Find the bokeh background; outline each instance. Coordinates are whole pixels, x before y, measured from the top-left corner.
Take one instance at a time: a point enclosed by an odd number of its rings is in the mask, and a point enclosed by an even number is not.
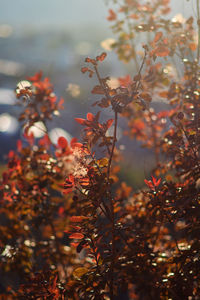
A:
[[[94,57],[104,51],[102,41],[111,38],[115,38],[106,19],[108,12],[108,8],[112,8],[113,4],[111,0],[12,0],[0,0],[0,119],[0,163],[3,170],[6,160],[6,155],[10,149],[16,149],[16,140],[23,137],[22,131],[17,120],[20,109],[16,104],[14,90],[20,81],[40,70],[49,77],[55,87],[56,96],[65,98],[65,109],[59,117],[55,117],[54,121],[49,126],[50,136],[55,142],[61,134],[69,139],[73,136],[81,138],[81,127],[74,121],[74,117],[84,117],[87,111],[95,111],[90,107],[94,100],[94,96],[89,93],[95,83],[95,79],[89,80],[87,76],[82,74],[80,70],[83,65],[86,56]],[[142,183],[143,179],[152,167],[151,153],[141,149],[135,141],[128,141],[123,135],[123,131],[126,124],[121,121],[119,129],[118,145],[125,154],[126,158],[122,166],[121,175],[129,184],[139,187]],[[134,73],[134,64],[125,64],[119,62],[115,53],[109,52],[108,57],[102,67],[102,74],[117,77]],[[171,18],[179,12],[185,17],[195,14],[192,1],[180,0],[172,0]],[[44,133],[37,128],[33,128],[35,137],[39,137]],[[104,118],[112,117],[111,112],[106,111]],[[163,103],[154,103],[154,105],[162,107]]]

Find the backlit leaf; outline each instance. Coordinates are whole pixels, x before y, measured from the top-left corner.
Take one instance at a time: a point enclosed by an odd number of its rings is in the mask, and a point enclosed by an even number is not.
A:
[[[85,236],[81,233],[76,232],[78,233],[73,233],[68,237],[71,239],[83,239],[84,237]]]
[[[78,267],[80,268],[76,268],[73,272],[73,276],[78,277],[76,278],[80,278],[89,271],[88,270],[86,267]]]

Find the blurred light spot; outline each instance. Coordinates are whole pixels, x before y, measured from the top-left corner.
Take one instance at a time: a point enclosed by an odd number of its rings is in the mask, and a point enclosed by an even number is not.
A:
[[[10,245],[6,245],[6,246],[1,254],[1,255],[9,258],[12,257],[12,252],[11,254],[12,247]]]
[[[46,133],[46,129],[44,124],[42,123],[44,122],[39,122],[41,121],[34,123],[34,125],[29,128],[28,133],[28,134],[33,133],[33,134],[35,138],[39,138],[43,137]]]
[[[112,51],[112,46],[116,41],[116,40],[112,38],[108,38],[108,39],[103,40],[100,45],[101,45],[102,48],[108,51]]]
[[[14,105],[15,103],[15,96],[13,90],[9,89],[0,88],[0,104],[9,105]]]
[[[4,113],[0,115],[0,132],[6,133],[9,134],[15,134],[19,127],[19,125],[17,119],[6,113]]]
[[[79,43],[78,43],[75,48],[76,53],[80,55],[86,55],[91,52],[91,44],[88,42],[84,41]]]
[[[178,22],[182,24],[185,23],[186,19],[184,18],[182,14],[177,14],[170,20],[174,23]]]
[[[69,83],[67,88],[66,91],[69,92],[70,95],[75,98],[79,96],[80,94],[80,86],[76,84]]]
[[[119,80],[117,78],[113,77],[111,77],[107,82],[108,86],[112,89],[115,89],[119,87],[120,85]]]
[[[70,141],[72,138],[72,137],[68,132],[61,128],[55,128],[53,129],[49,132],[49,134],[50,138],[52,142],[52,143],[57,144],[58,138],[61,137],[61,136],[66,138],[69,143]]]
[[[32,85],[31,84],[29,81],[25,80],[21,81],[17,84],[16,90],[16,94],[20,94],[21,90],[28,89],[30,89]]]
[[[10,25],[6,24],[1,24],[0,27],[0,38],[6,38],[10,36],[12,34],[13,30],[13,29]]]
[[[125,145],[121,144],[119,147],[120,150],[123,151],[126,149]]]
[[[17,85],[16,91],[17,90],[19,89],[19,90],[27,88],[30,88],[31,87],[31,83],[29,81],[25,80],[22,81],[20,81]]]
[[[25,68],[23,64],[8,60],[4,60],[0,59],[0,73],[4,74],[8,76],[14,76],[21,75],[23,72]]]

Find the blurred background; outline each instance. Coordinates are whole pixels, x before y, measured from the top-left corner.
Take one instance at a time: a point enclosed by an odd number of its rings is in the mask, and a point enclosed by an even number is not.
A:
[[[65,135],[69,141],[71,136],[81,138],[81,126],[74,121],[75,117],[85,117],[86,112],[96,110],[90,107],[94,100],[94,96],[89,93],[96,81],[85,76],[80,71],[86,56],[94,57],[104,51],[102,42],[114,37],[110,28],[110,24],[106,19],[108,12],[108,8],[112,8],[112,1],[95,0],[10,0],[0,0],[0,118],[0,162],[2,166],[5,164],[8,151],[16,148],[16,140],[23,136],[17,120],[20,108],[15,105],[16,101],[14,91],[20,81],[40,70],[49,77],[55,88],[56,95],[65,99],[65,109],[60,116],[55,118],[49,128],[51,137],[55,143],[59,135]],[[138,144],[133,141],[128,141],[123,135],[123,122],[120,122],[118,145],[126,154],[127,159],[122,166],[122,177],[131,185],[133,181],[135,186],[139,186],[146,174],[152,166],[151,153],[147,154],[144,149],[140,149]],[[118,61],[116,54],[109,51],[108,57],[102,67],[102,74],[117,77],[121,77],[129,73],[135,74],[131,64],[126,65]],[[173,0],[171,16],[181,12],[185,17],[195,13],[192,1],[180,0]],[[44,132],[33,128],[36,137],[40,137]],[[103,117],[108,118],[113,116],[108,110]]]

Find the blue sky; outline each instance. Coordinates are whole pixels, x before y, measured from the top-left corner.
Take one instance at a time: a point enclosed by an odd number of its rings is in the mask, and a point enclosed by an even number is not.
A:
[[[72,26],[74,25],[79,26],[82,24],[85,25],[90,25],[95,23],[103,24],[103,26],[107,26],[107,22],[106,19],[108,7],[105,3],[105,0],[0,0],[0,23],[8,23],[16,27],[27,26],[38,27],[61,27],[69,25]],[[191,15],[191,9],[193,0],[188,1],[184,0],[172,0],[171,3],[172,3],[173,11],[183,11],[184,9],[184,14],[189,12]]]
[[[106,19],[108,7],[105,4],[104,0],[0,0],[0,23],[7,23],[12,25],[15,27],[28,26],[37,27],[50,27],[72,25],[80,26],[81,24],[88,25],[95,23],[101,23],[105,24],[107,23]]]

